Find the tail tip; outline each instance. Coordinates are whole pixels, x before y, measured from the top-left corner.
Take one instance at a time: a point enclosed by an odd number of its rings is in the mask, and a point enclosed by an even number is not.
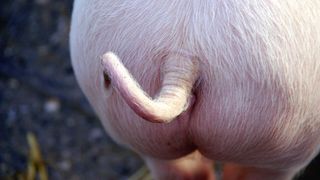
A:
[[[106,62],[111,60],[117,58],[117,57],[113,52],[109,51],[105,53],[104,53],[101,58],[102,63],[106,63]]]

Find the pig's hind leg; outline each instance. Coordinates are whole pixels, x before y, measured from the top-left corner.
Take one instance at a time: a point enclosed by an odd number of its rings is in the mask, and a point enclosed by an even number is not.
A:
[[[224,165],[223,176],[223,180],[289,180],[293,179],[293,178],[296,173],[296,171],[292,170],[278,170],[274,169],[274,170],[267,169],[263,169],[251,167],[246,167],[239,165],[228,163]]]
[[[194,151],[194,152],[184,157],[178,159],[170,160],[164,160],[147,157],[144,158],[153,176],[157,180],[211,180],[215,180],[215,177],[213,169],[213,163],[211,160],[207,159],[201,155],[198,151]]]

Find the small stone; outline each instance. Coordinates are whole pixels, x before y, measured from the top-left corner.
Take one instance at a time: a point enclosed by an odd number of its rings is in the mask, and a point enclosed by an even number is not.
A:
[[[99,128],[95,128],[91,130],[89,135],[89,139],[92,141],[96,140],[102,137],[103,135],[103,131]]]
[[[67,121],[67,126],[70,127],[74,127],[76,124],[75,118],[74,120],[71,116],[70,118],[67,118],[66,123]]]
[[[19,83],[15,78],[14,80],[13,78],[9,80],[9,88],[12,89],[17,89],[19,85]]]
[[[9,57],[13,56],[15,52],[14,53],[14,48],[10,47],[8,47],[4,49],[4,55],[5,57]]]
[[[44,45],[40,45],[42,46],[38,46],[38,53],[40,56],[44,56],[48,54],[49,52],[48,46]]]
[[[19,107],[20,113],[24,115],[28,114],[30,112],[30,108],[29,105],[25,104],[21,104]]]
[[[70,158],[71,156],[71,152],[68,150],[63,150],[61,154],[63,158]]]
[[[15,110],[11,109],[7,112],[7,125],[10,126],[14,125],[15,122],[17,118],[17,114]]]
[[[55,98],[50,98],[52,99],[47,100],[44,105],[44,110],[49,113],[54,113],[59,111],[60,107],[60,102],[59,100]]]
[[[69,171],[70,170],[72,165],[71,166],[71,162],[67,160],[62,160],[64,161],[61,161],[58,165],[61,170],[65,171]]]

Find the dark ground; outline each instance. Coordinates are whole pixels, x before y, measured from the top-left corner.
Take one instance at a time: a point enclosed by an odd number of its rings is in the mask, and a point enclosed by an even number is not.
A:
[[[137,155],[116,145],[106,134],[77,86],[70,63],[68,44],[68,36],[72,4],[72,0],[1,0],[0,5],[0,114],[0,179],[7,179],[27,170],[28,146],[26,139],[26,132],[33,132],[38,139],[49,174],[50,179],[125,179],[136,171],[143,163]],[[304,180],[320,180],[320,158],[318,157],[299,179]]]
[[[28,151],[28,146],[26,140],[26,132],[33,132],[37,137],[45,160],[47,164],[50,179],[125,179],[142,166],[142,162],[137,155],[116,145],[105,133],[100,123],[93,113],[77,85],[71,67],[68,46],[68,36],[72,4],[72,0],[1,0],[0,25],[1,29],[0,48],[0,117],[0,177],[8,177],[25,170]]]

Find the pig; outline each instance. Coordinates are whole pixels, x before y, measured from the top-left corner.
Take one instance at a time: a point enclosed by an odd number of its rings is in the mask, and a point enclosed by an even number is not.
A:
[[[282,180],[291,179],[311,161],[319,151],[320,145],[320,0],[301,1],[297,0],[198,0],[75,0],[70,33],[70,44],[72,64],[79,85],[98,116],[107,132],[117,143],[138,153],[145,161],[155,179],[215,179],[215,174],[212,167],[215,160],[224,163],[222,178],[226,180],[240,179],[251,180]]]

